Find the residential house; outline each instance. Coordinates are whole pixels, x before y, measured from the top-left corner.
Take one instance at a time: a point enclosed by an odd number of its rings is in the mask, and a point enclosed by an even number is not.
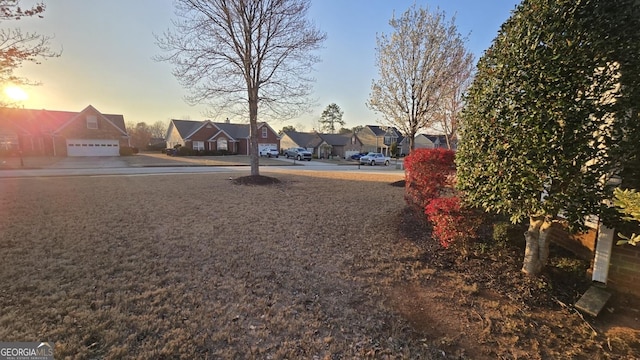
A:
[[[455,139],[450,140],[450,142],[448,145],[447,141],[447,136],[443,134],[433,135],[431,135],[427,134],[426,137],[430,139],[434,145],[435,148],[443,148],[448,149],[450,145],[452,150],[456,150],[457,148],[457,140]]]
[[[103,114],[90,105],[80,112],[5,108],[0,108],[0,153],[17,154],[21,153],[25,156],[120,156],[120,148],[130,146],[128,133],[126,129],[123,115]]]
[[[637,285],[640,281],[640,247],[629,245],[616,245],[618,235],[618,231],[607,227],[598,222],[598,218],[592,217],[586,223],[589,229],[583,233],[572,235],[568,232],[566,226],[554,223],[548,236],[554,242],[570,250],[579,257],[590,262],[591,266],[587,273],[595,283],[599,283],[620,291],[633,293],[640,296],[640,289]],[[637,226],[633,231],[637,232]]]
[[[320,134],[319,135],[322,141],[318,148],[318,157],[323,158],[331,158],[333,157],[346,158],[352,155],[360,152],[362,145],[360,141],[355,134],[351,133],[343,134]]]
[[[355,134],[351,133],[345,134],[329,134],[314,132],[307,132],[287,131],[283,133],[281,140],[281,145],[283,149],[298,147],[304,148],[311,152],[318,158],[326,158],[337,157],[344,158],[360,152],[362,144]]]
[[[370,125],[366,125],[356,134],[362,145],[361,152],[380,152],[388,156],[390,155],[393,144],[399,145],[402,142],[403,136],[397,128],[393,127]]]
[[[221,123],[208,120],[201,121],[183,120],[178,120],[174,119],[170,122],[166,137],[167,147],[183,146],[189,149],[201,151],[225,151],[232,154],[246,155],[250,155],[250,129],[249,124],[236,124],[228,122]],[[269,148],[280,149],[280,138],[274,130],[265,122],[257,123],[258,137],[258,151]]]
[[[448,148],[446,135],[439,135],[419,134],[414,137],[414,149],[427,148],[427,149],[438,148]],[[399,147],[401,155],[405,155],[409,154],[410,146],[409,141],[409,137],[404,137],[400,143],[399,142]],[[457,144],[454,141],[451,148],[455,150]]]
[[[323,140],[317,132],[304,132],[290,131],[286,131],[282,134],[280,143],[283,150],[290,148],[300,147],[306,149],[314,154],[319,157],[320,152],[319,148],[323,141]]]

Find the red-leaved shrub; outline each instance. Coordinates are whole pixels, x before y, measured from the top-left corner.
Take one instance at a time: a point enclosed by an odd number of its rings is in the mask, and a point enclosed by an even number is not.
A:
[[[448,191],[452,190],[455,172],[455,168],[454,159],[455,155],[452,150],[440,149],[416,149],[409,154],[404,160],[405,172],[405,199],[408,205],[412,207],[416,207],[423,211],[432,200],[441,196]]]
[[[443,247],[447,248],[454,244],[461,249],[465,254],[470,241],[476,238],[478,229],[481,223],[481,218],[473,211],[464,207],[457,196],[441,197],[433,199],[425,208],[425,213],[433,227],[432,236],[438,240]]]
[[[454,245],[464,253],[466,253],[470,241],[475,239],[482,220],[480,214],[463,206],[454,188],[455,176],[454,151],[441,149],[416,149],[405,160],[405,199],[408,205],[419,211],[424,213],[433,226],[432,235],[445,248]]]

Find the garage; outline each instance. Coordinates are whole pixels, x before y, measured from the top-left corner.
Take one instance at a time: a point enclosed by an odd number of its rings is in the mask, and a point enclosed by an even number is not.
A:
[[[258,146],[258,154],[261,154],[263,150],[274,149],[279,150],[278,147],[278,145],[274,143],[259,143]]]
[[[66,139],[67,149],[67,156],[73,157],[80,156],[120,156],[119,145],[119,140],[87,139]]]

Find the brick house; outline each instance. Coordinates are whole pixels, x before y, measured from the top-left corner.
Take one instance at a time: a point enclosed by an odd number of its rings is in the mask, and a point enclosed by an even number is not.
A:
[[[166,137],[167,147],[172,148],[179,145],[192,150],[205,151],[225,151],[231,154],[245,155],[249,155],[250,151],[250,131],[249,124],[235,124],[228,122],[220,123],[207,120],[202,121],[182,120],[172,119],[168,128]],[[280,138],[276,132],[265,122],[257,123],[258,131],[258,151],[269,148],[280,149]]]
[[[0,153],[14,155],[21,152],[25,156],[119,156],[121,147],[130,146],[123,115],[103,114],[90,105],[78,112],[6,108],[0,108]]]
[[[617,239],[617,231],[608,228],[596,222],[587,222],[589,230],[580,234],[572,235],[567,232],[565,227],[558,224],[554,224],[549,235],[552,241],[570,250],[579,257],[590,262],[589,275],[593,281],[622,292],[627,292],[640,296],[640,257],[640,247],[629,245],[616,245]]]

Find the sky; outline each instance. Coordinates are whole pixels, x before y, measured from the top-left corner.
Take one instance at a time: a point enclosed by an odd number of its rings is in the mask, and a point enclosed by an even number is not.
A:
[[[188,93],[171,73],[173,68],[170,63],[158,62],[152,58],[163,53],[156,44],[155,37],[171,27],[171,19],[175,18],[173,0],[45,0],[46,10],[42,19],[24,18],[18,21],[6,21],[0,24],[1,28],[19,27],[23,32],[35,32],[53,37],[50,43],[52,50],[62,52],[60,57],[47,59],[38,64],[26,64],[16,73],[41,84],[22,88],[29,97],[18,104],[24,108],[73,111],[80,111],[90,104],[103,113],[123,115],[127,123],[164,121],[167,125],[170,119],[204,120],[206,108],[202,106],[190,106],[182,100]],[[382,116],[367,108],[366,104],[373,80],[377,78],[375,59],[376,36],[393,32],[388,23],[395,13],[397,17],[414,4],[433,10],[437,8],[443,10],[448,18],[455,16],[459,33],[467,37],[467,47],[477,60],[490,45],[501,25],[520,1],[513,0],[313,0],[308,16],[319,29],[327,34],[327,38],[318,54],[323,60],[315,66],[312,98],[317,102],[310,112],[286,121],[269,121],[276,131],[287,125],[295,126],[298,131],[310,131],[326,106],[332,103],[339,105],[344,113],[345,127],[384,124]],[[246,123],[249,118],[230,117],[231,122]],[[22,0],[23,8],[34,2]],[[212,118],[214,122],[225,118]]]

